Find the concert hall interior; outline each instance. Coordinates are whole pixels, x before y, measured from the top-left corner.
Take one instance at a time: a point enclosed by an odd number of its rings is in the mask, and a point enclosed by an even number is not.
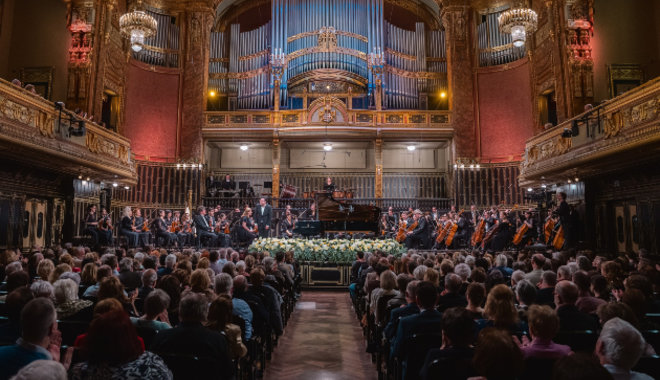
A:
[[[49,373],[55,378],[138,377],[152,378],[414,379],[449,378],[514,379],[660,378],[660,164],[660,0],[0,0],[0,261],[0,379]],[[645,349],[623,360],[607,350],[636,352],[635,344],[616,335],[623,331]],[[125,355],[107,347],[132,346]],[[411,318],[428,312],[428,322]]]

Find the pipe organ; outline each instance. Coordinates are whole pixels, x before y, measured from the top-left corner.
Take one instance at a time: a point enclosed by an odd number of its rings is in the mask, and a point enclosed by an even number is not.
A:
[[[382,105],[386,109],[426,109],[428,103],[426,96],[447,89],[444,32],[439,29],[440,22],[431,25],[421,18],[404,28],[392,22],[396,14],[384,15],[385,0],[271,0],[271,14],[263,17],[259,26],[242,24],[238,18],[220,14],[211,36],[208,90],[222,100],[208,103],[211,110],[265,109],[274,108],[275,91],[279,91],[280,109],[303,109],[315,99],[330,93],[344,100],[353,99],[348,108],[363,109],[375,107],[375,91],[381,91],[376,85],[376,79],[368,64],[369,53],[382,51],[385,62],[382,78]],[[285,56],[286,63],[277,89],[270,61],[271,54],[280,52]]]
[[[176,18],[170,15],[161,13],[157,9],[149,8],[146,12],[157,20],[157,33],[152,37],[145,39],[144,49],[139,52],[132,52],[133,58],[140,61],[151,65],[176,68],[179,67],[179,46],[180,29],[176,22]]]
[[[511,34],[499,32],[498,18],[504,11],[508,9],[508,5],[491,11],[493,13],[486,13],[482,14],[482,22],[477,25],[477,29],[479,54],[479,66],[491,66],[505,64],[522,58],[525,54],[525,47],[513,47]]]

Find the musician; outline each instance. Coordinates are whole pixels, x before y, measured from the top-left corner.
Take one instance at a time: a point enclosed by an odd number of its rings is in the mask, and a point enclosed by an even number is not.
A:
[[[387,213],[388,223],[389,223],[391,227],[391,231],[395,231],[396,227],[398,224],[398,214],[394,213],[393,209],[394,208],[390,206],[388,209]]]
[[[318,216],[318,215],[315,202],[312,202],[309,209],[307,209],[305,214],[307,219],[312,220],[317,220]]]
[[[164,240],[164,246],[172,246],[173,244],[178,242],[178,236],[175,234],[170,232],[169,228],[166,222],[165,215],[165,210],[159,210],[158,213],[159,217],[152,223],[156,238],[162,237]],[[179,243],[179,247],[181,246]]]
[[[88,208],[88,213],[85,220],[85,228],[82,234],[88,234],[92,236],[93,245],[97,245],[99,243],[98,220],[96,214],[96,206],[91,204]]]
[[[295,220],[293,216],[289,210],[285,210],[285,216],[280,223],[280,236],[284,238],[289,238],[293,237],[293,230],[295,227]]]
[[[265,197],[261,197],[259,201],[259,206],[257,206],[256,211],[255,219],[258,227],[259,232],[259,236],[264,238],[269,237],[272,220],[272,207],[266,203]]]
[[[141,211],[138,207],[133,210],[133,223],[135,227],[134,231],[138,233],[138,238],[142,246],[145,247],[150,244],[149,243],[151,235],[147,226],[147,221],[142,216]]]
[[[531,211],[529,210],[522,215],[521,214],[519,218],[521,222],[521,228],[522,224],[526,224],[528,228],[526,233],[523,236],[519,246],[521,247],[525,247],[531,239],[533,242],[537,237],[537,229],[536,220],[533,216]]]
[[[492,210],[484,214],[484,216],[486,220],[486,231],[490,231],[498,222],[495,211]]]
[[[213,208],[209,208],[205,217],[209,226],[213,227],[211,228],[213,229],[216,223],[215,214],[215,209]]]
[[[431,210],[431,216],[432,222],[434,227],[437,228],[437,224],[441,216],[438,211],[437,208],[438,207],[433,206]]]
[[[197,209],[197,214],[193,218],[197,233],[200,238],[200,241],[207,238],[207,243],[209,246],[213,246],[216,244],[218,237],[213,231],[212,224],[209,224],[206,207],[200,205]]]
[[[119,234],[127,237],[128,246],[133,248],[137,247],[139,235],[136,231],[133,218],[133,214],[130,206],[126,206],[124,209],[122,218],[120,222],[120,227]]]
[[[390,221],[387,214],[382,214],[381,217],[379,224],[379,236],[386,237],[384,236],[389,236],[391,231],[391,226]]]
[[[102,207],[101,212],[101,217],[98,221],[97,225],[99,233],[99,241],[101,245],[111,246],[114,244],[113,239],[112,225],[111,220],[106,209]]]
[[[504,211],[501,211],[499,215],[499,221],[495,234],[485,247],[485,249],[491,251],[495,251],[495,252],[504,250],[505,248],[511,241],[515,232],[515,227],[510,224],[509,217]]]
[[[563,228],[564,234],[564,245],[561,249],[566,249],[574,247],[575,243],[575,235],[574,231],[575,227],[572,222],[571,208],[566,201],[567,196],[565,192],[559,192],[556,197],[557,197],[558,206],[555,211],[559,218],[560,224]]]
[[[180,243],[180,247],[187,246],[185,245],[190,245],[190,234],[183,231],[183,227],[182,223],[181,212],[179,211],[173,211],[172,223],[169,230],[177,235],[177,239]]]
[[[194,244],[194,235],[192,229],[192,221],[189,212],[185,212],[181,219],[181,232],[185,237],[184,245],[190,246]]]
[[[168,230],[171,230],[172,222],[172,211],[170,210],[166,210],[165,212],[165,216],[164,220],[168,228]]]
[[[245,242],[248,246],[252,244],[252,241],[258,236],[254,228],[255,226],[252,217],[252,211],[249,207],[246,208],[241,217],[240,222],[239,234],[238,234],[240,242]]]
[[[222,190],[227,191],[227,192],[224,193],[224,197],[230,197],[233,195],[230,191],[235,191],[236,187],[236,183],[232,180],[230,174],[226,174],[224,179],[221,183],[221,186]]]
[[[327,177],[326,179],[326,183],[323,188],[325,192],[331,193],[335,190],[335,186],[332,181],[332,179],[331,177]]]
[[[417,225],[414,230],[406,232],[407,236],[405,242],[408,249],[415,248],[413,247],[423,249],[428,247],[428,234],[427,223],[426,218],[423,217],[422,212],[417,208],[413,213],[413,218],[412,216],[413,223],[417,222]]]

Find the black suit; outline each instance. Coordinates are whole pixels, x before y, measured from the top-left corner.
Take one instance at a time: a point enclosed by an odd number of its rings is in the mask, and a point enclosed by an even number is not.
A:
[[[437,306],[438,311],[443,312],[448,309],[454,307],[467,307],[467,301],[464,295],[455,293],[449,293],[440,296],[438,302],[438,308]]]
[[[423,249],[428,247],[429,232],[427,228],[428,223],[425,217],[420,216],[417,222],[417,227],[413,230],[412,234],[407,237],[405,243],[408,248],[419,248]]]
[[[197,235],[200,237],[200,241],[203,238],[208,238],[208,245],[210,246],[215,245],[217,239],[217,235],[213,232],[213,228],[209,225],[206,217],[200,214],[196,214],[192,217],[197,231]]]
[[[266,204],[263,209],[263,214],[262,211],[262,206],[260,205],[255,208],[254,214],[254,218],[259,230],[259,237],[268,237],[270,233],[270,229],[272,228],[271,224],[272,214],[272,209],[270,205]],[[268,229],[264,228],[268,225]]]
[[[229,352],[229,346],[224,335],[206,328],[200,323],[195,323],[183,322],[174,328],[160,331],[153,340],[149,350],[158,354],[191,355],[199,357],[212,359],[216,364],[219,371],[218,376],[224,379],[228,379],[232,377],[233,367]]]
[[[576,331],[589,330],[596,331],[598,328],[598,324],[595,318],[588,314],[579,311],[575,305],[563,305],[556,310],[560,321],[560,331]]]
[[[121,221],[120,228],[120,233],[127,237],[129,247],[135,247],[138,245],[138,241],[139,233],[132,231],[133,223],[131,218],[127,216],[124,216]]]

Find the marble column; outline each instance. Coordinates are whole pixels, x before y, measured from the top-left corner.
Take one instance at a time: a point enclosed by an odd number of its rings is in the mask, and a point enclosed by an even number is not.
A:
[[[442,18],[446,33],[447,69],[449,96],[449,106],[451,111],[452,123],[455,133],[454,137],[456,149],[456,156],[461,157],[478,157],[478,145],[476,129],[475,104],[475,87],[473,69],[474,64],[473,53],[474,49],[473,38],[473,21],[471,8],[462,1],[449,0],[442,11]]]
[[[186,8],[182,18],[184,30],[184,41],[182,67],[182,94],[180,107],[182,116],[179,125],[178,157],[184,159],[202,159],[202,141],[201,130],[205,122],[204,116],[207,100],[207,90],[210,34],[214,18],[213,8],[204,3],[200,3]]]

